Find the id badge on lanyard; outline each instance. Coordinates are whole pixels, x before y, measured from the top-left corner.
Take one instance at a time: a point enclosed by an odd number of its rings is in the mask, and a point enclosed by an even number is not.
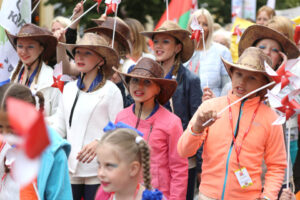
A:
[[[240,146],[237,145],[236,139],[234,133],[233,124],[233,120],[231,107],[229,107],[229,118],[232,130],[233,142],[235,150],[237,157],[237,161],[239,168],[236,170],[234,172],[241,187],[242,188],[246,188],[249,186],[253,185],[252,179],[251,178],[246,168],[247,167],[241,167],[240,164],[239,156],[242,149],[243,142],[248,134],[252,125],[258,110],[260,103],[259,103],[254,112],[249,126],[246,130],[245,132]],[[228,97],[228,102],[230,106],[230,101]]]

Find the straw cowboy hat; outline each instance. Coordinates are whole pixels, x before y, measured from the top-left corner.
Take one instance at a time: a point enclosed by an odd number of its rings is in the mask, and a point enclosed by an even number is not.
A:
[[[151,80],[158,84],[160,88],[161,89],[159,94],[157,97],[158,102],[162,105],[163,105],[168,102],[168,101],[172,96],[175,91],[177,86],[177,82],[174,80],[165,79],[164,77],[164,73],[163,69],[160,65],[160,64],[150,58],[149,58],[144,57],[139,60],[130,73],[124,73],[118,70],[114,67],[113,68],[114,72],[115,71],[122,76],[125,76],[125,84],[127,85],[131,77],[132,78],[139,78]],[[124,81],[123,77],[122,80]]]
[[[96,34],[92,33],[85,33],[83,37],[76,43],[78,44],[66,44],[62,43],[74,58],[75,54],[75,49],[79,47],[86,48],[91,50],[101,56],[105,61],[103,68],[104,71],[107,76],[111,76],[113,74],[112,67],[114,66],[118,66],[119,60],[119,58],[117,52],[109,46],[109,43],[102,37]]]
[[[238,63],[232,63],[227,61],[222,58],[221,57],[222,61],[223,62],[228,74],[229,74],[230,78],[232,78],[232,68],[236,68],[253,72],[256,72],[261,73],[267,78],[268,82],[272,82],[274,80],[266,73],[265,68],[265,62],[267,62],[271,67],[272,63],[270,57],[265,54],[264,54],[262,50],[256,47],[248,47],[239,58],[237,62]]]
[[[44,48],[44,50],[42,54],[42,59],[43,61],[47,61],[51,59],[52,57],[56,55],[56,47],[58,42],[51,32],[46,29],[37,26],[33,24],[25,24],[20,30],[17,35],[14,35],[10,34],[6,29],[5,31],[10,42],[15,49],[17,44],[17,39],[22,38],[26,38],[35,40],[39,42]]]
[[[238,48],[239,56],[242,54],[245,49],[251,46],[254,46],[259,40],[264,39],[272,39],[278,42],[282,48],[282,51],[287,55],[288,59],[297,58],[299,55],[299,51],[296,45],[281,33],[273,29],[260,25],[252,25],[245,30],[241,37]]]
[[[130,30],[128,26],[124,21],[117,17],[116,20],[116,26],[115,39],[117,42],[122,44],[125,48],[127,52],[127,53],[131,53],[132,47],[131,41],[130,40],[131,36],[130,34]],[[114,25],[114,17],[107,17],[107,19],[106,20],[96,19],[92,19],[96,24],[97,22],[98,27],[88,28],[90,29],[85,30],[85,33],[89,32],[98,33],[102,33],[106,35],[111,38],[112,38]]]
[[[190,38],[190,32],[181,28],[178,24],[172,21],[165,21],[156,31],[148,32],[141,32],[141,34],[153,40],[155,34],[160,33],[164,33],[170,35],[174,37],[181,42],[182,46],[181,57],[181,61],[184,62],[188,61],[190,59],[194,52],[194,44],[192,40]]]

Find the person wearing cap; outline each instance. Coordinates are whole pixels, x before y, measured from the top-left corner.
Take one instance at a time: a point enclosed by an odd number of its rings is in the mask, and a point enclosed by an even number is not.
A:
[[[232,200],[239,199],[276,199],[284,178],[284,173],[286,166],[286,157],[282,126],[272,124],[278,117],[274,111],[262,102],[267,89],[253,94],[247,98],[235,104],[218,116],[217,113],[233,102],[239,99],[254,90],[272,81],[265,71],[264,61],[271,65],[271,59],[267,56],[259,49],[255,47],[249,47],[243,53],[236,64],[222,59],[231,80],[233,88],[226,96],[211,99],[206,101],[200,106],[190,122],[188,127],[179,140],[177,148],[180,155],[186,157],[193,155],[203,142],[203,159],[201,181],[199,189],[199,195],[200,199],[228,199]],[[263,158],[268,168],[265,178],[265,183],[264,188],[262,191],[261,175]],[[203,123],[212,118],[213,120],[207,124]]]
[[[130,94],[134,100],[134,104],[118,113],[115,123],[122,122],[136,128],[144,134],[143,138],[147,141],[151,148],[150,163],[150,170],[152,178],[152,186],[159,189],[168,200],[184,200],[186,196],[188,173],[188,160],[179,156],[176,148],[178,140],[183,131],[180,119],[175,115],[163,107],[172,96],[176,89],[177,84],[176,80],[164,79],[164,69],[155,61],[150,58],[141,58],[129,73],[124,73],[115,69],[127,86]]]
[[[17,35],[10,34],[7,30],[6,34],[10,42],[16,50],[18,55],[20,59],[18,64],[11,76],[11,82],[17,82],[24,85],[28,86],[33,92],[40,91],[43,93],[45,100],[45,110],[44,112],[46,116],[50,116],[55,114],[61,95],[61,93],[58,88],[51,87],[54,82],[53,77],[53,69],[46,64],[48,60],[52,58],[55,55],[57,43],[57,39],[53,36],[51,32],[43,28],[41,28],[33,24],[25,24],[20,30]]]
[[[73,194],[73,199],[93,199],[100,182],[97,177],[97,170],[98,166],[95,158],[98,141],[103,133],[103,129],[109,121],[114,121],[118,112],[122,110],[122,97],[119,90],[109,79],[113,72],[112,67],[118,65],[118,55],[116,51],[110,47],[108,42],[102,37],[93,33],[87,33],[75,44],[61,44],[73,55],[77,70],[81,72],[77,80],[69,83],[65,85],[64,92],[57,113],[52,119],[51,123],[52,127],[60,133],[62,137],[66,138],[70,143],[72,148],[69,158],[69,171]]]
[[[182,63],[188,61],[194,53],[194,44],[190,38],[190,32],[185,30],[181,29],[179,25],[172,21],[165,21],[157,30],[150,32],[141,32],[141,34],[151,39],[153,42],[154,53],[156,57],[156,61],[160,62],[164,70],[164,76],[168,79],[173,79],[177,81],[178,87],[168,103],[165,106],[180,118],[184,130],[187,126],[189,121],[201,103],[202,93],[199,77],[194,74],[188,69],[184,67]],[[195,179],[196,175],[196,158],[194,157],[189,159],[189,179],[187,197],[189,199],[193,199]]]

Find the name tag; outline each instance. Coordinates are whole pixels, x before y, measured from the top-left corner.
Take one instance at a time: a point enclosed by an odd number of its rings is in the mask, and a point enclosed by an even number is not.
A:
[[[253,185],[253,183],[250,177],[248,172],[247,171],[245,167],[242,167],[242,168],[235,171],[235,174],[242,189],[243,188],[247,188],[249,186]]]

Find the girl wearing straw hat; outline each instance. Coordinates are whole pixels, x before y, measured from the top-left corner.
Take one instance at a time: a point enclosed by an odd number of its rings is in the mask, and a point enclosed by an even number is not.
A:
[[[69,169],[74,199],[93,199],[99,184],[97,177],[97,163],[95,158],[98,141],[103,134],[102,130],[109,121],[114,121],[118,112],[122,110],[122,97],[120,92],[116,86],[106,78],[111,76],[112,72],[112,67],[118,65],[118,56],[116,51],[108,46],[109,44],[106,40],[98,35],[91,33],[87,33],[75,44],[63,44],[72,55],[73,55],[77,70],[81,72],[76,81],[69,83],[65,86],[62,101],[60,102],[57,114],[53,118],[52,125],[59,133],[69,141],[72,147],[69,159]]]
[[[183,66],[182,62],[185,62],[189,60],[193,54],[194,50],[194,44],[190,38],[190,32],[182,29],[175,22],[169,21],[165,21],[156,31],[150,32],[142,32],[141,34],[146,36],[153,40],[154,44],[154,51],[157,61],[161,63],[164,70],[164,77],[170,79],[175,79],[179,85],[166,107],[177,115],[181,120],[183,128],[184,130],[187,126],[189,121],[201,103],[202,93],[199,76],[198,77],[189,70]],[[193,199],[195,178],[196,176],[196,159],[194,158],[189,159],[189,172],[188,199]]]
[[[151,149],[150,161],[151,165],[150,170],[152,178],[152,184],[153,188],[158,188],[168,200],[182,200],[186,198],[186,193],[188,173],[188,164],[187,159],[182,158],[177,154],[176,146],[179,138],[182,133],[182,128],[180,120],[177,116],[170,112],[162,106],[170,99],[176,89],[177,84],[175,80],[164,79],[164,72],[161,66],[156,62],[149,58],[141,58],[133,68],[131,72],[127,74],[120,71],[116,70],[128,86],[129,91],[135,102],[134,104],[120,112],[116,118],[116,122],[122,122],[136,128],[144,134],[143,138],[147,141]]]
[[[51,87],[54,82],[53,79],[53,69],[45,64],[54,56],[56,51],[57,39],[47,30],[39,27],[33,24],[25,24],[20,30],[17,35],[13,35],[6,31],[7,36],[10,42],[16,50],[20,60],[11,77],[11,81],[20,83],[27,86],[34,91],[40,91],[43,93],[45,100],[45,115],[49,116],[53,115],[56,111],[59,101],[61,95],[60,91],[56,88]]]
[[[247,98],[230,107],[221,114],[217,115],[223,108],[251,92],[263,86],[272,81],[265,71],[264,61],[271,65],[271,59],[263,53],[260,49],[253,47],[249,47],[243,53],[236,64],[223,60],[226,69],[232,81],[233,89],[225,96],[211,99],[204,102],[197,111],[190,122],[188,127],[180,138],[178,145],[178,151],[181,156],[187,157],[194,154],[194,153],[204,141],[203,152],[203,159],[201,181],[199,192],[200,199],[228,199],[232,200],[239,199],[276,199],[282,183],[286,166],[286,157],[282,126],[272,124],[277,118],[276,113],[262,102],[266,89],[252,94]],[[262,160],[264,159],[268,169],[265,179],[265,183],[263,191],[261,182]],[[213,121],[204,126],[204,122],[213,117]]]
[[[124,21],[117,17],[116,20],[115,38],[113,47],[117,52],[122,60],[126,59],[126,55],[131,53],[131,49],[130,34],[130,30]],[[106,39],[112,46],[112,39],[114,28],[114,17],[106,17],[106,19],[93,19],[94,22],[98,24],[98,26],[85,30],[85,33],[95,33]],[[69,75],[78,76],[79,72],[74,63],[69,60],[64,52],[66,50],[60,45],[58,45],[57,58],[58,62],[63,61],[63,73]],[[114,73],[110,78],[118,86],[122,93],[124,104],[128,106],[131,102],[127,102],[125,93],[125,89],[123,85]],[[65,42],[64,35],[64,30],[59,30],[55,34],[60,41]],[[122,62],[120,59],[120,66],[122,66]]]

